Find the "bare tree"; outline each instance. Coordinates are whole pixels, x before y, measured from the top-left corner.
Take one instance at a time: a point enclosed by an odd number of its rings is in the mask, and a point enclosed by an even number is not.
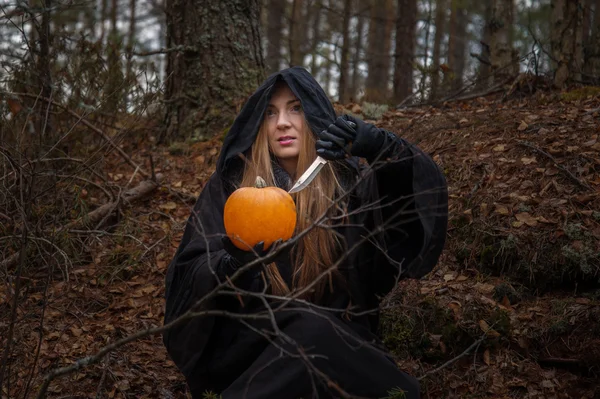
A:
[[[462,81],[465,67],[466,31],[467,20],[466,9],[462,0],[451,0],[451,13],[449,27],[449,37],[447,63],[451,73],[444,74],[444,86],[453,91],[458,90],[462,85]]]
[[[310,66],[311,75],[316,76],[318,72],[317,55],[320,39],[321,29],[322,4],[321,0],[316,0],[312,6],[313,9],[311,13],[312,19],[311,18],[312,28],[312,38],[310,44],[311,61]]]
[[[356,0],[354,9],[357,11],[357,21],[354,38],[352,58],[352,73],[350,89],[350,95],[353,101],[356,101],[358,94],[361,74],[359,70],[359,65],[362,59],[361,56],[363,44],[363,35],[365,16],[363,11],[364,3],[359,0]]]
[[[303,65],[303,61],[307,50],[307,28],[305,8],[305,4],[304,0],[293,0],[292,3],[289,27],[289,34],[288,38],[289,50],[289,62],[291,66]]]
[[[494,75],[494,81],[499,82],[503,81],[508,77],[518,74],[518,65],[513,46],[513,36],[512,31],[514,23],[514,0],[494,0],[492,3],[492,21],[490,24],[491,41],[490,46],[490,59],[492,72]]]
[[[166,109],[163,130],[159,138],[159,142],[194,136],[199,139],[206,139],[222,132],[232,121],[239,105],[264,79],[264,66],[260,43],[260,35],[258,26],[259,14],[259,0],[228,0],[217,3],[207,0],[198,1],[184,0],[167,0],[167,47],[181,49],[168,54],[166,90],[165,95]]]
[[[585,56],[584,65],[585,81],[594,84],[600,84],[600,0],[594,0],[595,5],[594,9],[593,20],[591,23],[591,31],[588,31],[589,39],[583,43],[586,43],[584,51]],[[585,7],[589,14],[591,14],[591,9]],[[591,15],[589,15],[589,19],[591,19]],[[584,28],[584,34],[586,31]]]
[[[343,43],[341,51],[339,84],[338,95],[339,102],[343,104],[348,103],[350,95],[348,84],[349,82],[349,53],[351,45],[349,36],[350,22],[352,11],[352,0],[344,0],[342,27],[342,31]]]
[[[431,86],[430,99],[436,99],[438,95],[439,87],[440,70],[441,48],[444,35],[446,16],[446,10],[445,6],[447,0],[436,0],[435,29],[432,57],[432,67]]]
[[[371,10],[369,24],[368,43],[368,73],[365,91],[365,100],[380,103],[384,103],[388,101],[389,95],[390,61],[391,31],[394,20],[391,16],[393,15],[393,4],[392,0],[372,0],[371,5]]]
[[[407,97],[412,94],[413,78],[413,64],[416,38],[417,4],[417,0],[397,0],[397,8],[395,46],[394,65],[394,76],[393,80],[394,84],[394,102],[399,103]]]
[[[563,88],[568,81],[573,80],[580,81],[583,61],[582,36],[582,22],[583,16],[582,9],[583,5],[581,0],[555,0],[551,2],[552,12],[551,45],[553,58],[556,64],[556,69],[554,77],[554,85],[558,88]]]
[[[266,30],[267,34],[267,44],[266,59],[265,61],[268,74],[278,71],[280,69],[281,61],[282,32],[285,13],[285,3],[278,0],[269,0],[267,9],[268,13],[268,18]]]

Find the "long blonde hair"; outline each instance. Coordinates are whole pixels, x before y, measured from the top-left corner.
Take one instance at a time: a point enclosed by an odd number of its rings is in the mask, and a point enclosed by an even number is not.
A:
[[[310,284],[335,263],[343,245],[332,228],[315,225],[317,219],[328,211],[327,216],[332,217],[338,212],[337,207],[331,205],[341,190],[340,184],[336,176],[332,162],[328,162],[308,187],[292,195],[296,204],[297,216],[296,234],[310,228],[309,232],[300,239],[292,251],[293,287],[288,287],[281,275],[275,263],[268,264],[267,271],[271,285],[271,292],[276,295],[286,295],[292,290],[302,289]],[[252,186],[258,174],[265,179],[268,185],[275,185],[275,181],[265,122],[260,128],[256,139],[251,149],[250,158],[246,164],[240,186]],[[306,120],[304,120],[304,132],[296,170],[298,175],[308,168],[317,156],[315,148],[315,140]],[[339,277],[339,273],[335,270],[323,279],[323,277],[301,297],[317,302],[323,295],[328,284],[331,290],[333,277]],[[294,180],[299,176],[291,176]]]

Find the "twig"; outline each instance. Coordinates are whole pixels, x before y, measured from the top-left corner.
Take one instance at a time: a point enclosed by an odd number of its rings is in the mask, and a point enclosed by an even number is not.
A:
[[[82,116],[64,106],[49,99],[27,93],[5,93],[16,96],[33,97],[38,98],[48,103],[64,110],[98,135],[105,141],[115,150],[116,150],[123,159],[135,169],[139,169],[139,172],[146,178],[150,178],[150,175],[136,163],[117,145],[112,140],[112,139],[101,130],[88,121]]]
[[[592,190],[590,186],[583,182],[574,175],[567,169],[563,166],[559,164],[557,160],[550,154],[546,152],[534,145],[528,142],[524,141],[517,140],[517,143],[522,146],[530,148],[539,153],[545,156],[551,160],[557,168],[563,172],[577,184],[582,187],[588,190]]]
[[[451,359],[440,366],[434,369],[429,371],[420,377],[416,378],[420,381],[430,375],[435,373],[447,367],[468,354],[472,350],[480,345],[486,338],[486,334],[485,334],[472,344],[464,351],[460,354],[452,359]]]

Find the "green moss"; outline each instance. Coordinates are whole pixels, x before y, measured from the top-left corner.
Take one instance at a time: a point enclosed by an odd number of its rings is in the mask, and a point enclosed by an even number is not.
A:
[[[586,99],[590,97],[600,97],[600,86],[586,86],[581,88],[580,88],[567,92],[561,94],[561,100],[566,101],[573,101],[582,100]]]
[[[176,156],[180,156],[189,155],[190,151],[190,147],[188,143],[186,142],[175,142],[169,146],[168,151],[170,155]]]

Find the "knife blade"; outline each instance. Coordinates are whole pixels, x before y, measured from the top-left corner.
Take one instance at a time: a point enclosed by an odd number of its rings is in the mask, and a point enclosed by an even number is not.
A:
[[[322,168],[328,161],[318,155],[315,160],[300,177],[293,186],[288,192],[293,193],[300,191],[306,187],[316,176]]]

